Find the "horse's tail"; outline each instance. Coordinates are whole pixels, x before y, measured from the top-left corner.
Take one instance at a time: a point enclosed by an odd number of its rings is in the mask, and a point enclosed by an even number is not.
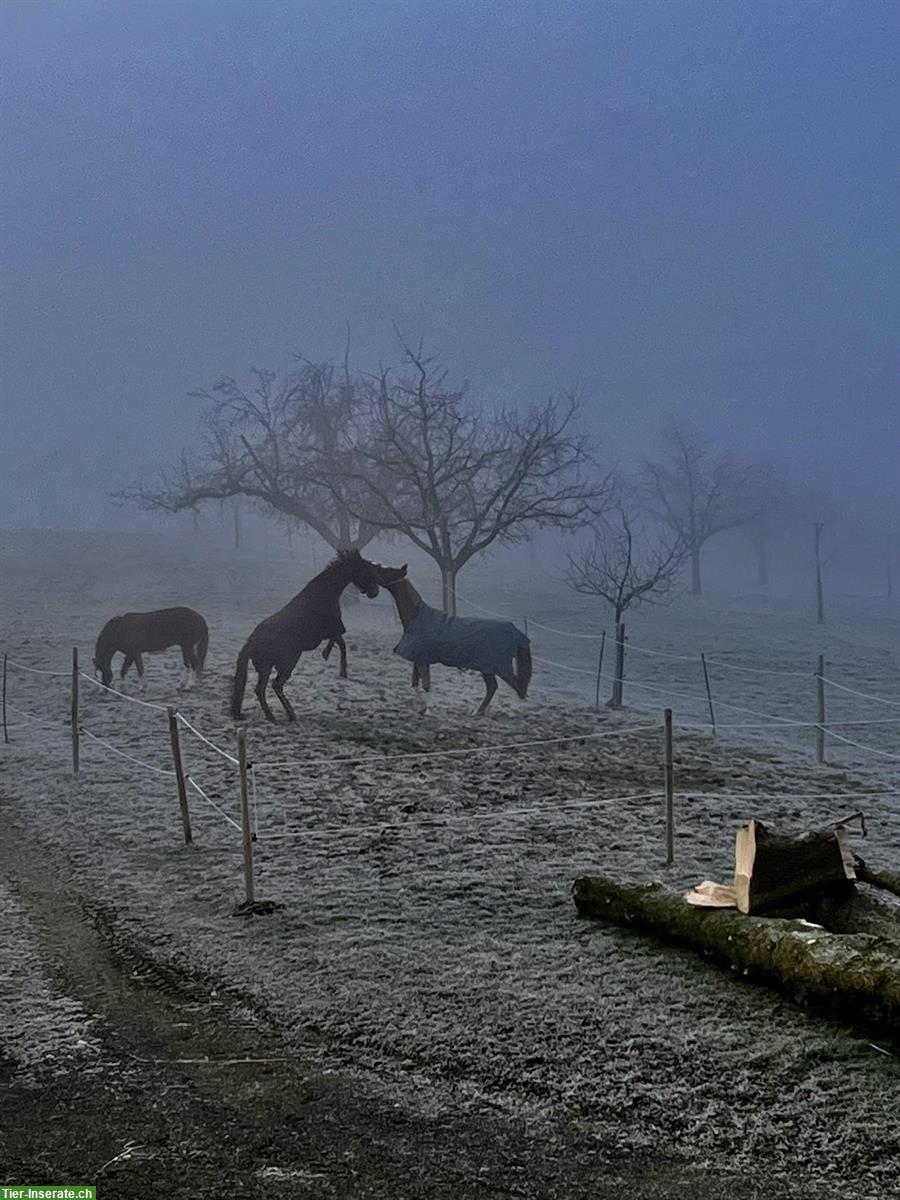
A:
[[[232,690],[231,705],[231,713],[234,720],[240,720],[242,716],[242,704],[247,678],[249,662],[251,651],[249,639],[240,652],[237,660]]]
[[[209,642],[209,632],[208,627],[204,621],[201,633],[195,646],[196,674],[198,678],[203,672],[207,655]]]
[[[516,692],[520,699],[526,699],[529,684],[532,674],[532,659],[530,643],[526,638],[519,646],[516,651],[515,662],[516,669],[515,676],[516,680],[515,687]]]

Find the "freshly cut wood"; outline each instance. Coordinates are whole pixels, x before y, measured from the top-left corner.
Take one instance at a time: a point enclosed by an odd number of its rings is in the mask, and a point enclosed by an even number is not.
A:
[[[738,910],[743,913],[762,913],[785,907],[805,896],[836,891],[846,893],[856,879],[853,854],[842,826],[826,832],[812,832],[797,838],[775,834],[760,822],[754,820],[737,832],[735,859],[735,886]]]
[[[844,896],[852,890],[856,877],[856,861],[843,827],[821,832],[812,832],[798,838],[775,834],[760,822],[754,820],[736,832],[734,885],[716,884],[706,880],[686,896],[691,905],[706,907],[736,907],[742,913],[763,913],[792,907],[811,897],[829,894]]]
[[[900,1031],[900,919],[896,922],[897,939],[865,933],[835,933],[805,920],[748,916],[731,909],[715,909],[693,906],[682,896],[658,884],[627,885],[602,877],[586,877],[576,880],[572,892],[579,913],[625,927],[643,929],[670,941],[691,947],[745,975],[769,981],[802,1002],[815,1002],[895,1032]]]

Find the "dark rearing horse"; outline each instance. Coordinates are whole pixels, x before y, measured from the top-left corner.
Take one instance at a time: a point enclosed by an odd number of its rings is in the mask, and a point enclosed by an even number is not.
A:
[[[124,678],[130,666],[135,663],[138,674],[142,679],[144,671],[142,654],[161,651],[176,645],[180,646],[185,670],[185,683],[189,671],[193,670],[198,680],[203,669],[208,647],[208,628],[205,619],[194,610],[183,606],[155,611],[128,613],[111,619],[106,623],[97,639],[94,656],[94,668],[100,672],[103,684],[108,687],[112,680],[112,656],[119,651],[124,655],[119,677]]]
[[[238,656],[231,698],[231,712],[234,720],[244,719],[241,709],[250,660],[259,675],[255,692],[267,720],[274,722],[274,717],[266,699],[266,690],[272,669],[278,670],[272,686],[289,720],[294,722],[296,715],[283,690],[302,653],[314,649],[325,639],[338,645],[341,655],[340,677],[346,678],[346,648],[339,599],[344,589],[351,583],[371,599],[378,595],[379,587],[370,563],[356,551],[340,551],[336,559],[314,578],[283,608],[257,625]]]

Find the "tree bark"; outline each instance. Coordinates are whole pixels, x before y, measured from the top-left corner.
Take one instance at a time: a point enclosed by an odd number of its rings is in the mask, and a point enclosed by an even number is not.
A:
[[[757,538],[753,543],[757,561],[757,584],[760,586],[768,586],[769,582],[769,557],[768,542],[763,538]]]
[[[617,609],[616,616],[616,649],[614,675],[611,698],[609,704],[610,708],[621,708],[623,703],[624,658],[625,648],[625,625],[620,621],[621,613]]]
[[[691,566],[692,594],[697,595],[702,594],[701,553],[701,545],[693,544],[690,549]]]
[[[744,975],[769,981],[802,1003],[821,1004],[895,1033],[900,1021],[900,923],[894,940],[863,932],[833,933],[795,919],[745,916],[732,909],[699,908],[658,884],[627,886],[602,877],[577,878],[572,891],[578,913],[627,927],[641,929],[695,949]]]
[[[241,509],[239,500],[236,496],[232,502],[233,524],[233,538],[235,550],[240,550],[242,539],[241,516]]]
[[[815,541],[814,545],[815,551],[816,580],[817,624],[823,625],[825,621],[823,584],[821,566],[821,535],[823,527],[821,523],[817,523],[815,527]]]
[[[443,612],[449,616],[457,616],[456,578],[457,574],[455,567],[442,564],[441,568],[442,576],[442,602]]]

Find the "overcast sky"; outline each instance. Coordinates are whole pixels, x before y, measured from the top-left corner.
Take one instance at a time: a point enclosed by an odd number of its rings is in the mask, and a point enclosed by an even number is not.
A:
[[[397,357],[392,325],[425,340],[489,399],[537,398],[579,379],[597,432],[633,453],[650,450],[660,425],[682,416],[751,453],[794,463],[800,473],[839,471],[843,487],[876,479],[886,499],[900,501],[898,173],[900,4],[895,0],[752,0],[519,0],[315,0],[0,0],[0,215],[2,222],[0,525],[101,526],[122,522],[106,491],[152,474],[192,436],[197,412],[185,393],[253,365],[283,365],[294,348],[318,358],[340,353],[348,321],[357,365]]]

